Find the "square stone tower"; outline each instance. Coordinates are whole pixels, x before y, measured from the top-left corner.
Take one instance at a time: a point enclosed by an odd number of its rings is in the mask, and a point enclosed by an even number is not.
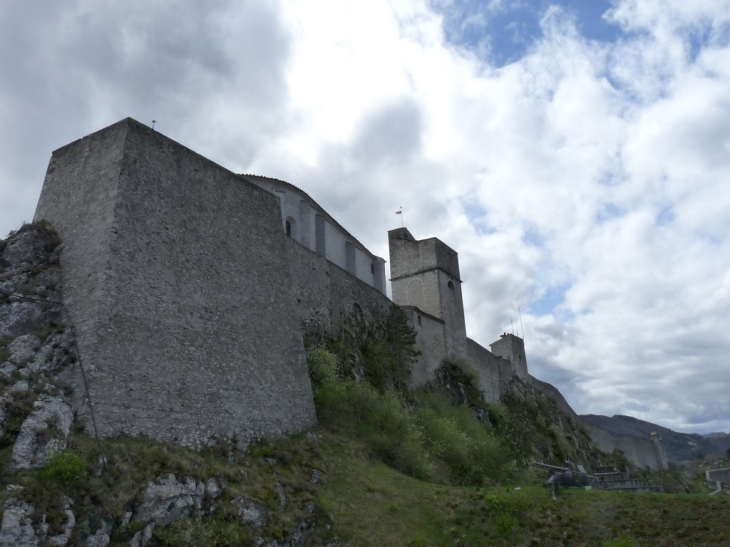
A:
[[[416,240],[406,227],[388,231],[391,272],[392,296],[395,303],[402,306],[414,306],[427,313],[444,321],[446,355],[466,355],[466,336],[464,312],[459,269],[458,253],[437,238]]]
[[[524,345],[524,340],[516,335],[509,333],[505,333],[501,335],[499,340],[489,345],[493,354],[506,360],[509,361],[518,376],[523,379],[527,379],[528,375],[525,350]]]

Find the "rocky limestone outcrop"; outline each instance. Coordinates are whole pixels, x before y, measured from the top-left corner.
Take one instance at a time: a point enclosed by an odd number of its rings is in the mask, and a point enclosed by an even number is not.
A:
[[[36,547],[40,545],[49,545],[61,547],[68,545],[75,527],[76,521],[72,508],[72,500],[66,497],[63,501],[63,511],[66,517],[60,534],[49,535],[49,526],[43,517],[40,523],[34,527],[32,517],[36,508],[30,503],[22,501],[13,496],[24,489],[16,485],[10,485],[7,489],[11,497],[6,500],[3,506],[2,524],[0,528],[0,547]]]
[[[12,454],[13,464],[16,469],[28,469],[42,467],[54,453],[63,451],[66,447],[66,439],[70,431],[74,417],[70,406],[60,397],[43,396],[33,403],[35,408],[23,423],[14,445]]]
[[[43,468],[54,454],[65,451],[74,422],[70,386],[63,381],[77,358],[72,328],[64,324],[66,317],[62,303],[59,257],[61,250],[57,237],[43,225],[26,225],[0,244],[0,436],[7,445],[13,443],[8,469],[11,473]],[[270,511],[262,501],[252,496],[238,495],[224,498],[223,494],[228,486],[226,479],[208,478],[204,480],[188,476],[162,475],[146,484],[128,504],[131,509],[124,517],[101,511],[94,516],[74,512],[74,503],[70,496],[60,494],[48,505],[49,497],[42,500],[20,485],[8,485],[3,496],[0,547],[10,546],[77,545],[88,547],[108,547],[119,527],[131,526],[137,532],[122,541],[132,546],[144,547],[153,539],[156,528],[163,528],[186,518],[198,519],[220,515],[225,505],[227,515],[258,536],[254,544],[269,547],[300,547],[314,531],[314,502],[307,501],[299,519],[283,540],[266,538],[266,528],[271,519]],[[277,482],[271,495],[276,496],[282,511],[292,504],[282,485]],[[321,478],[323,472],[317,471],[313,483]]]
[[[17,469],[28,469],[41,467],[54,452],[63,451],[73,420],[73,413],[67,399],[67,388],[57,375],[76,359],[73,333],[61,325],[64,314],[61,303],[61,290],[59,262],[59,242],[54,233],[42,225],[26,225],[0,244],[0,381],[7,385],[0,399],[0,422],[6,435],[17,435],[13,449],[12,465]]]
[[[62,307],[58,305],[61,276],[58,265],[60,252],[59,241],[56,234],[42,225],[25,225],[15,233],[11,233],[7,240],[0,242],[0,305],[0,321],[0,339],[12,338],[48,328],[50,324],[61,323]]]

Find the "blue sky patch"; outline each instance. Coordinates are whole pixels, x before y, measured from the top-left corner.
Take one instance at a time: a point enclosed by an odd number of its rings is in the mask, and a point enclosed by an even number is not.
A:
[[[488,225],[488,212],[486,208],[480,204],[478,200],[469,198],[465,198],[460,200],[463,210],[477,234],[482,235],[490,234],[496,231]]]
[[[622,33],[621,28],[602,17],[612,6],[610,0],[519,0],[507,2],[499,2],[480,0],[457,0],[448,6],[435,1],[433,6],[444,18],[443,23],[446,39],[453,44],[471,49],[497,67],[505,66],[518,60],[524,56],[535,41],[539,40],[543,34],[540,21],[551,6],[557,6],[573,19],[579,33],[587,39],[614,43]]]
[[[656,225],[662,226],[670,223],[674,220],[676,216],[672,207],[670,206],[666,206],[661,210],[657,216],[656,221]]]
[[[554,313],[557,307],[564,303],[565,299],[565,294],[571,287],[570,282],[558,285],[548,287],[545,293],[538,299],[530,301],[529,310],[532,314],[539,315],[546,315]]]
[[[596,212],[596,221],[599,223],[603,223],[609,220],[620,217],[624,215],[624,211],[613,203],[602,203]]]

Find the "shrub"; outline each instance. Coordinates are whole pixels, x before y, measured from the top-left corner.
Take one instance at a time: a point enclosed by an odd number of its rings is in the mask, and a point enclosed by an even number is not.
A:
[[[39,473],[42,479],[63,485],[67,485],[79,482],[87,476],[88,468],[86,461],[76,455],[68,449],[63,451],[53,454],[44,468]]]
[[[507,410],[503,404],[495,402],[486,404],[490,423],[498,430],[503,429],[507,425],[508,419]]]
[[[362,349],[365,377],[374,386],[380,390],[394,389],[402,393],[406,393],[412,364],[416,362],[420,352],[415,349],[416,333],[414,329],[408,325],[406,315],[400,307],[392,305],[385,320],[370,327],[367,338],[363,344]]]
[[[342,382],[326,384],[315,390],[315,401],[319,420],[322,425],[338,431],[346,432],[363,441],[373,455],[404,473],[421,478],[429,477],[432,469],[423,444],[423,435],[412,414],[406,407],[399,395],[392,391],[381,392],[365,381],[358,384],[349,379]]]
[[[330,384],[336,384],[340,378],[338,357],[323,347],[319,346],[312,349],[307,354],[307,362],[309,369],[311,381],[316,386],[320,386]]]
[[[478,376],[473,364],[465,357],[460,355],[450,355],[445,357],[442,366],[451,368],[451,373],[454,378],[473,386],[478,386]]]
[[[634,547],[638,544],[633,538],[624,534],[622,534],[615,538],[606,540],[602,543],[602,547]]]
[[[420,404],[416,411],[419,425],[424,432],[426,444],[433,458],[441,462],[448,470],[450,482],[463,485],[481,485],[486,478],[495,479],[503,478],[512,472],[509,453],[495,435],[475,418],[472,410],[464,406],[454,406],[444,397],[432,393],[420,395]]]

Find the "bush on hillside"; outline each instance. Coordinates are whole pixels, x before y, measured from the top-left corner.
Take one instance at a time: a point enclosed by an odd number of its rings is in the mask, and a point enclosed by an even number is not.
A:
[[[406,315],[400,307],[393,305],[384,321],[372,325],[368,330],[368,335],[361,348],[363,359],[365,377],[373,386],[382,391],[393,389],[401,393],[407,392],[411,368],[421,353],[415,349],[416,334],[414,329],[408,325]]]
[[[447,396],[425,392],[411,395],[408,399],[393,389],[381,390],[364,380],[358,384],[353,379],[342,379],[336,375],[317,372],[323,380],[313,381],[318,420],[322,426],[352,436],[365,444],[373,456],[404,473],[418,478],[463,485],[482,485],[486,480],[503,478],[512,471],[510,454],[490,428],[479,422],[469,407],[454,405]],[[331,353],[324,349],[309,352],[310,369],[332,370],[332,363],[336,361]]]
[[[337,356],[322,346],[317,346],[307,352],[307,362],[312,383],[316,386],[336,383],[340,377],[339,364],[339,360]]]
[[[435,393],[423,393],[418,397],[419,403],[414,412],[418,425],[424,430],[425,445],[434,460],[442,462],[448,472],[449,483],[463,485],[481,485],[488,479],[496,480],[511,474],[512,470],[510,453],[495,434],[483,424],[476,419],[472,410],[465,406],[455,406],[447,398]]]

